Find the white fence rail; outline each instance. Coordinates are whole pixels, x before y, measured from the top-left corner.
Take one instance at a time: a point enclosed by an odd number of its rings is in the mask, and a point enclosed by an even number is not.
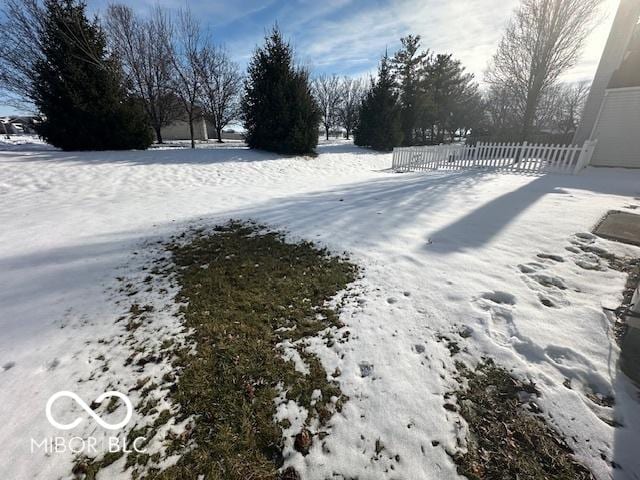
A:
[[[393,160],[392,167],[394,171],[403,172],[429,170],[445,170],[488,169],[521,173],[559,173],[574,174],[588,165],[595,147],[595,141],[588,141],[583,145],[564,145],[513,143],[478,143],[474,146],[458,145],[447,145],[395,148],[393,152]]]

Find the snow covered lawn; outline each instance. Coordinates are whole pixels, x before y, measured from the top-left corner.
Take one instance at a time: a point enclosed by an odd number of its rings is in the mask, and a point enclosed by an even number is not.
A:
[[[70,475],[73,454],[32,452],[30,440],[56,435],[43,413],[47,399],[58,390],[72,390],[88,402],[110,387],[125,391],[162,364],[137,371],[122,366],[128,353],[110,341],[123,335],[123,325],[114,321],[123,314],[122,278],[140,276],[139,267],[159,253],[151,245],[195,225],[209,226],[233,218],[251,218],[289,232],[292,238],[316,241],[339,253],[345,251],[365,272],[356,286],[361,301],[347,306],[341,318],[351,333],[351,341],[328,347],[319,341],[307,347],[321,358],[328,373],[340,368],[340,388],[350,399],[331,421],[326,451],[317,444],[305,458],[288,446],[284,459],[307,479],[342,478],[458,478],[450,454],[464,444],[465,426],[458,413],[443,408],[445,393],[457,390],[454,362],[490,357],[520,377],[534,381],[542,394],[539,404],[550,424],[563,433],[576,455],[599,479],[639,477],[640,410],[636,391],[617,371],[618,348],[604,307],[617,307],[626,278],[585,247],[599,247],[609,252],[640,257],[640,249],[598,239],[587,233],[606,211],[640,204],[640,171],[588,169],[579,175],[518,176],[478,172],[391,174],[391,155],[363,151],[345,143],[321,144],[317,158],[284,157],[240,148],[174,149],[139,152],[70,153],[53,151],[0,151],[0,443],[0,479],[57,478]],[[156,312],[158,336],[180,332],[179,322],[168,310]],[[127,477],[116,464],[107,478]],[[91,433],[96,424],[84,421],[81,434]],[[453,357],[449,347],[453,341],[463,350]],[[111,368],[103,376],[95,373],[106,363]],[[375,453],[382,443],[385,454]]]

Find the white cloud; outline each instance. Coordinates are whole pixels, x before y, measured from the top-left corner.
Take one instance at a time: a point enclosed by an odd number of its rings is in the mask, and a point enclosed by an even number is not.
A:
[[[356,12],[347,13],[338,20],[321,20],[309,26],[298,40],[304,55],[313,60],[313,64],[327,70],[333,63],[337,70],[347,67],[358,68],[366,58],[371,62],[376,62],[387,46],[391,50],[397,46],[399,38],[409,33],[421,34],[423,47],[439,53],[453,53],[478,80],[482,80],[484,71],[499,42],[505,25],[518,4],[518,0],[499,0],[465,1],[435,0],[431,1],[397,0],[386,5],[373,8],[358,8]],[[604,0],[602,7],[602,20],[587,41],[582,57],[577,66],[565,75],[566,80],[590,79],[594,73],[608,34],[617,5],[617,0]]]

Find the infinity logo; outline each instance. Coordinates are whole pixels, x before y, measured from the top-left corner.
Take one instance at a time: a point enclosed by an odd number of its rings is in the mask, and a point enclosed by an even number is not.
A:
[[[53,418],[51,410],[53,405],[56,400],[62,397],[68,397],[72,399],[84,410],[102,427],[106,429],[113,430],[119,429],[125,426],[131,419],[133,412],[133,407],[131,402],[127,396],[117,391],[108,391],[102,394],[95,399],[95,403],[100,403],[107,398],[114,397],[120,398],[125,404],[127,408],[127,413],[124,419],[120,422],[115,424],[111,424],[102,420],[78,395],[73,392],[67,391],[59,391],[51,396],[47,402],[45,413],[50,424],[56,428],[63,430],[69,430],[75,428],[82,422],[82,418],[78,417],[73,422],[66,424],[62,424],[58,422]]]

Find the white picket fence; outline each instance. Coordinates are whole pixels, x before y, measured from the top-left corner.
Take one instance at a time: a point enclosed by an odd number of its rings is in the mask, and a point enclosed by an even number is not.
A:
[[[392,170],[399,172],[430,170],[447,170],[488,169],[511,172],[536,174],[543,173],[559,173],[574,174],[588,165],[595,147],[595,141],[588,141],[583,145],[563,145],[516,143],[478,143],[472,146],[462,145],[444,145],[394,148]]]

